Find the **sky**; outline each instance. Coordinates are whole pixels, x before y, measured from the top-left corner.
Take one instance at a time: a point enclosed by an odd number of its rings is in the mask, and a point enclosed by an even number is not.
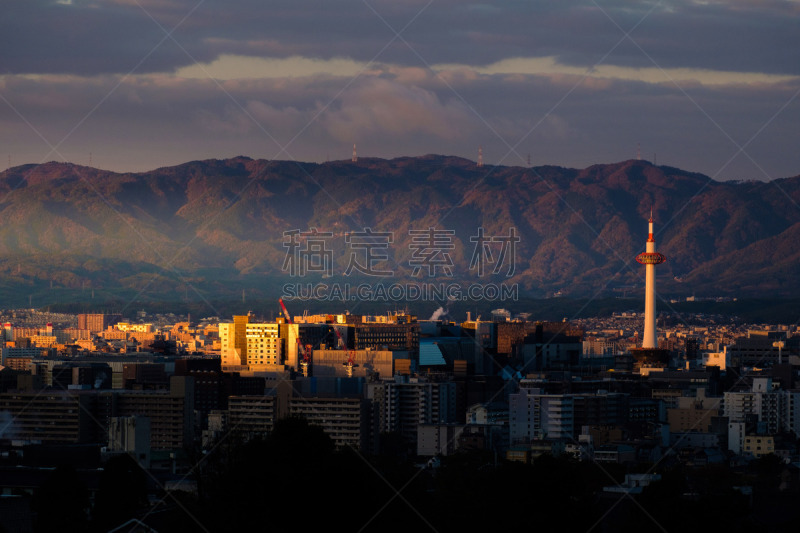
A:
[[[769,180],[800,175],[800,0],[723,1],[511,0],[480,3],[446,0],[3,0],[0,22],[0,167],[57,160],[122,172],[143,171],[193,160],[244,157],[321,162],[350,158],[355,143],[360,157],[386,158],[431,154],[454,155],[476,160],[481,148],[485,165],[554,165],[577,168],[638,158],[701,173],[718,180]]]

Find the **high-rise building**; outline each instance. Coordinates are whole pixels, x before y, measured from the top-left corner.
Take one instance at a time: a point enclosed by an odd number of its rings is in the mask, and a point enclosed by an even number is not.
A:
[[[92,332],[98,332],[103,331],[109,327],[114,325],[122,320],[122,314],[113,314],[91,313],[89,314],[78,314],[78,329],[83,330],[88,330]]]
[[[251,315],[234,315],[232,323],[219,323],[219,331],[221,351],[222,368],[224,372],[236,371],[247,368],[247,344],[246,329]]]
[[[456,423],[456,383],[423,381],[418,379],[406,379],[396,376],[394,380],[384,380],[367,384],[367,397],[374,402],[377,412],[377,423],[379,432],[398,432],[410,443],[416,443],[418,426],[422,424]]]
[[[759,377],[754,379],[750,390],[742,391],[729,391],[724,393],[723,406],[723,414],[731,422],[747,422],[750,417],[758,423],[757,431],[763,434],[776,434],[781,428],[781,400],[786,399],[773,386],[772,377]]]
[[[233,322],[235,326],[234,335],[234,348],[241,354],[241,364],[245,365],[249,364],[246,358],[246,348],[247,344],[246,337],[246,327],[250,320],[250,315],[233,315]]]
[[[281,344],[279,336],[279,325],[276,323],[249,323],[245,326],[246,354],[246,359],[249,369],[254,371],[265,370],[272,366],[282,364]]]
[[[509,396],[509,418],[510,440],[511,445],[527,444],[534,440],[547,439],[553,440],[560,439],[572,439],[574,431],[574,419],[575,409],[573,396],[560,394],[547,394],[538,388],[521,388],[519,392]]]

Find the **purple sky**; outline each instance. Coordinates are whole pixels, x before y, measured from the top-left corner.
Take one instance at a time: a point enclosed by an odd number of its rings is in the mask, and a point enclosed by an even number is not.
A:
[[[62,159],[92,166],[119,171],[147,170],[192,160],[244,155],[256,158],[320,161],[349,158],[355,142],[360,156],[390,157],[434,153],[476,158],[481,145],[486,164],[524,165],[529,155],[532,163],[579,167],[636,158],[638,145],[643,158],[724,179],[776,179],[800,174],[800,1],[781,0],[634,1],[622,0],[496,1],[483,4],[449,0],[292,0],[4,0],[0,29],[0,167]]]

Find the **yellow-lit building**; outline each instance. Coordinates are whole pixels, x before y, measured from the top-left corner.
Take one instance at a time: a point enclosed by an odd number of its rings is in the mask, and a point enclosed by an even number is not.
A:
[[[219,339],[222,368],[223,372],[251,372],[274,371],[284,363],[284,358],[279,323],[258,323],[250,322],[250,315],[234,316],[233,323],[219,323]]]
[[[125,322],[120,322],[115,325],[115,328],[120,331],[133,332],[145,333],[149,333],[153,331],[153,323],[140,324],[136,324]]]
[[[246,357],[247,365],[251,371],[265,370],[270,365],[277,365],[282,363],[281,350],[281,346],[279,334],[279,325],[276,323],[248,323],[245,328],[246,348]]]
[[[37,347],[54,347],[57,343],[57,337],[53,335],[33,335],[29,337],[31,344]]]
[[[242,359],[243,354],[241,350],[237,349],[235,343],[235,335],[236,325],[233,323],[219,323],[220,346],[221,360],[222,371],[227,372],[236,371],[243,366]]]
[[[749,454],[756,458],[759,458],[765,455],[771,454],[775,452],[774,440],[774,436],[759,435],[745,436],[742,450],[745,455]]]

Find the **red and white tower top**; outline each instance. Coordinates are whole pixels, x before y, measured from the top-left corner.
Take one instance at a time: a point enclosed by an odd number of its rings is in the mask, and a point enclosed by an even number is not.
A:
[[[655,251],[655,245],[654,232],[653,228],[654,224],[653,214],[651,208],[651,214],[649,220],[649,229],[648,238],[646,242],[646,252],[639,254],[635,260],[641,264],[648,265],[652,264],[653,265],[660,264],[666,261],[666,257],[662,254]]]

